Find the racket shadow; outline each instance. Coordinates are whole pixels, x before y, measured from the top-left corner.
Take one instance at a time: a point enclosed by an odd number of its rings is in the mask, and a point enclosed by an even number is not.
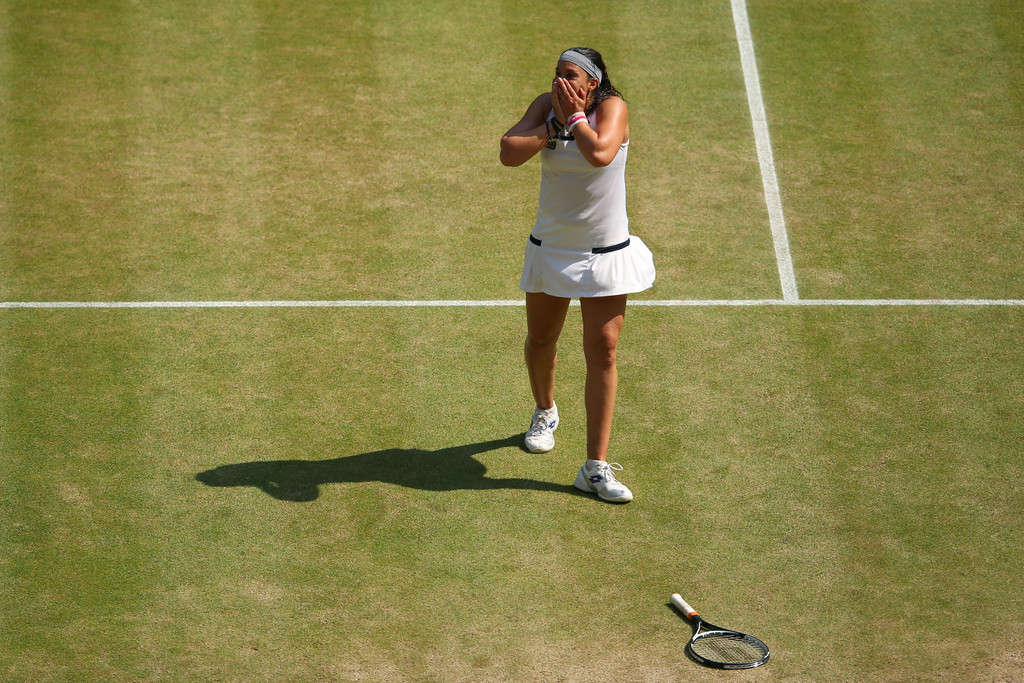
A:
[[[486,476],[487,467],[473,456],[499,449],[517,447],[523,452],[523,433],[511,437],[431,451],[419,449],[387,449],[325,460],[306,460],[298,459],[244,462],[224,465],[198,473],[194,479],[208,486],[217,488],[244,487],[256,488],[278,500],[293,502],[312,502],[320,496],[321,486],[371,482],[381,482],[403,487],[428,491],[493,490],[507,489],[540,491],[585,496],[573,486],[522,478],[492,478]]]

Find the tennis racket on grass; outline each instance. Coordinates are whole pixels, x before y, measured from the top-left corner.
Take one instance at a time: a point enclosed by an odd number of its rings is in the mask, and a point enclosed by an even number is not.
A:
[[[704,621],[694,609],[678,594],[672,594],[671,603],[695,626],[695,632],[687,646],[688,652],[697,663],[713,668],[734,670],[754,668],[768,661],[770,654],[767,645],[755,637],[736,631],[719,627]]]

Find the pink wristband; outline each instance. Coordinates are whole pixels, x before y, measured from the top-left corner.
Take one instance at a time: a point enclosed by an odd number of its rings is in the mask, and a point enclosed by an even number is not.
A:
[[[572,131],[573,127],[579,123],[587,119],[586,113],[578,112],[569,117],[566,125],[568,130]]]

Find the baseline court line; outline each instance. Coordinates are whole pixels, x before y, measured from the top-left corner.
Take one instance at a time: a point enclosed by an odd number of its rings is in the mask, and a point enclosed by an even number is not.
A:
[[[779,188],[773,157],[766,115],[756,62],[753,42],[745,0],[732,0],[732,10],[755,139],[777,262],[784,301],[797,301],[799,297]]]
[[[260,301],[241,301],[149,301],[71,302],[0,302],[0,309],[211,309],[238,308],[368,308],[493,307],[525,307],[524,300],[392,300],[372,301],[368,300]],[[1024,307],[1024,299],[865,299],[861,300],[823,299],[790,300],[782,299],[718,300],[634,300],[629,301],[629,307],[830,307],[850,306],[873,307]],[[578,306],[579,302],[575,299],[571,304]]]

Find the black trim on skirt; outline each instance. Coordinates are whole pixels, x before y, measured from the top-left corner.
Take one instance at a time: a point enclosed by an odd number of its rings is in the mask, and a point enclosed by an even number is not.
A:
[[[628,247],[630,243],[630,238],[628,238],[624,241],[618,244],[602,247],[595,247],[590,251],[595,254],[601,254],[614,252]],[[529,237],[530,242],[537,246],[542,246],[542,241],[536,238],[531,234]]]

